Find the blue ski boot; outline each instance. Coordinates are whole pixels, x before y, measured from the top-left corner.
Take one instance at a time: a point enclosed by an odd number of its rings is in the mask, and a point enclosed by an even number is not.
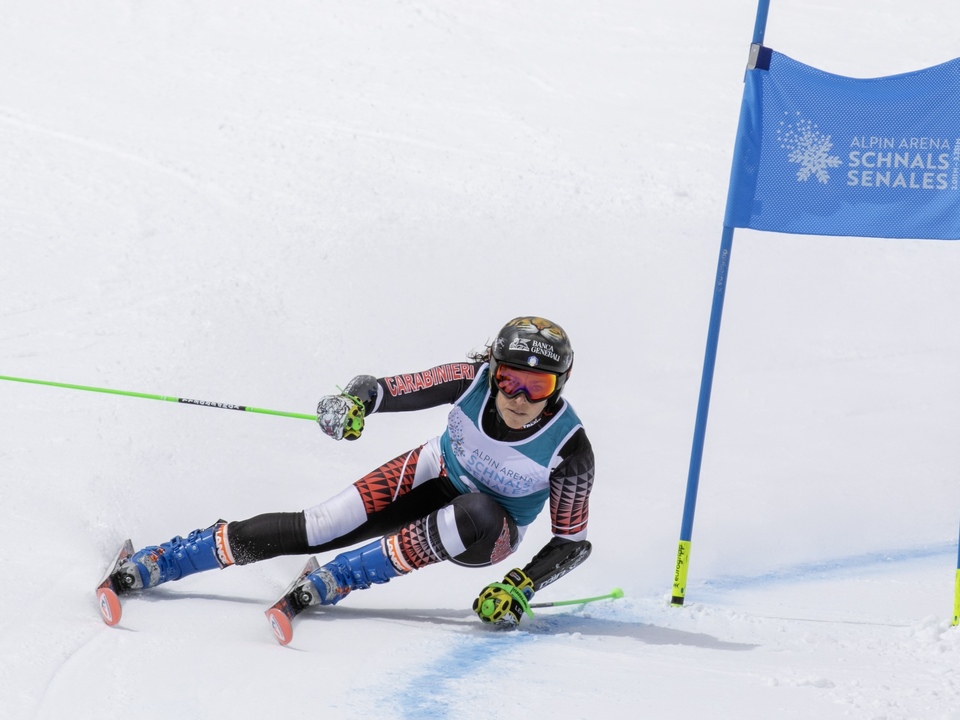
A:
[[[374,541],[362,547],[337,555],[333,560],[306,576],[291,594],[298,612],[311,605],[334,605],[353,590],[367,588],[374,584],[382,584],[397,576],[408,573],[411,569],[399,570],[392,561],[384,546],[386,539]]]
[[[153,587],[165,582],[178,580],[189,575],[206,570],[225,567],[233,563],[226,537],[226,522],[220,521],[208,528],[191,532],[186,538],[178,536],[164,544],[144,548],[122,562],[117,571],[118,584],[126,591]]]

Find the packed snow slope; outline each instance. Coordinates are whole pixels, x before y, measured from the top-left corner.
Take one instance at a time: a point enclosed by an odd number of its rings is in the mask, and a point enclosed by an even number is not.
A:
[[[372,418],[358,443],[333,443],[308,421],[0,381],[0,718],[342,717],[347,718],[851,718],[960,719],[960,630],[950,627],[960,514],[959,243],[805,237],[738,232],[733,253],[701,482],[686,606],[674,609],[669,600],[731,154],[755,2],[609,0],[286,2],[39,0],[4,4],[0,31],[0,374],[305,413],[354,375],[410,372],[461,359],[516,314],[542,314],[566,326],[578,354],[567,395],[584,421],[598,457],[589,528],[595,552],[586,564],[537,596],[543,601],[626,591],[622,600],[536,612],[516,633],[491,632],[468,609],[479,589],[530,558],[550,536],[542,516],[514,557],[487,571],[438,566],[352,596],[331,611],[305,616],[290,648],[277,645],[261,613],[305,561],[298,556],[196,576],[128,601],[119,628],[103,626],[92,593],[109,557],[127,536],[142,547],[211,523],[321,502],[375,466],[442,432],[446,410]],[[919,69],[959,56],[960,4],[943,0],[773,0],[765,39],[772,48],[831,72],[867,78]]]

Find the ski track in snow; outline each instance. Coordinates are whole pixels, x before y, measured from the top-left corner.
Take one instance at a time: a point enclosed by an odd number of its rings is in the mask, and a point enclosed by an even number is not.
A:
[[[49,128],[21,117],[9,110],[0,110],[0,121],[10,126],[49,138],[53,138],[87,150],[106,155],[172,179],[187,188],[215,199],[221,204],[235,210],[242,209],[228,193],[207,183],[202,182],[187,172],[169,166],[159,162],[104,143],[75,135],[65,131]]]
[[[828,579],[846,575],[853,571],[867,571],[883,569],[895,564],[909,563],[917,560],[942,559],[944,568],[950,568],[951,558],[957,558],[958,544],[945,542],[941,544],[919,547],[893,549],[795,564],[756,575],[722,575],[693,584],[693,588],[701,588],[708,591],[722,592],[772,586],[779,584],[816,579]]]

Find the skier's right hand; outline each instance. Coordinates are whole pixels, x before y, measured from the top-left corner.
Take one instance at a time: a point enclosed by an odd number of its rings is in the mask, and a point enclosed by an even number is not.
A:
[[[317,408],[317,422],[324,433],[336,440],[346,439],[353,440],[360,438],[364,425],[364,406],[360,400],[350,395],[342,394],[325,396],[319,401]]]

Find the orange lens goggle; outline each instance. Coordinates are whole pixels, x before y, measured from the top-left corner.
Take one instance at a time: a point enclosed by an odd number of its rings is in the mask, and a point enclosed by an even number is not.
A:
[[[559,377],[554,373],[532,370],[526,370],[498,364],[496,369],[495,380],[498,388],[506,397],[511,399],[523,393],[530,402],[537,402],[548,399],[556,390]]]

